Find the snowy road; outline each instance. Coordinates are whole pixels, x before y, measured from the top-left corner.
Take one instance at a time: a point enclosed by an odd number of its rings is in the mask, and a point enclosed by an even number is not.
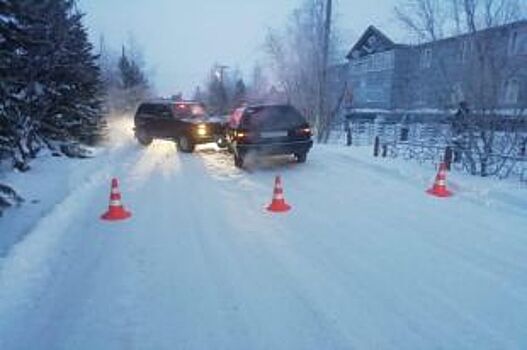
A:
[[[407,174],[368,162],[344,148],[316,147],[306,165],[286,164],[280,161],[258,165],[250,173],[236,170],[227,154],[204,148],[193,155],[179,154],[171,143],[160,142],[145,150],[131,143],[102,156],[96,168],[50,212],[0,262],[0,349],[395,349],[527,349],[527,216],[516,211],[486,204],[462,193],[450,200],[438,200],[423,194],[433,173]],[[111,225],[97,220],[107,204],[110,176],[120,177],[125,206],[134,213],[132,220]],[[288,215],[271,215],[262,210],[270,199],[274,177],[279,172],[283,176],[286,198],[294,208]]]

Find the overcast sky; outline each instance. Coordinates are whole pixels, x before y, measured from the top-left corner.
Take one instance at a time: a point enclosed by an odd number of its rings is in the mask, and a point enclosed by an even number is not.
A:
[[[80,7],[86,14],[85,22],[89,29],[93,41],[97,43],[102,33],[108,45],[118,47],[132,35],[143,53],[158,92],[163,95],[170,95],[179,91],[190,94],[196,85],[202,84],[211,66],[215,63],[225,64],[233,68],[238,67],[248,76],[255,62],[265,60],[262,47],[268,27],[280,28],[284,26],[291,11],[303,0],[107,0],[80,0]],[[336,0],[335,13],[347,46],[351,45],[368,25],[373,24],[396,38],[401,37],[401,31],[393,15],[393,8],[397,0]]]

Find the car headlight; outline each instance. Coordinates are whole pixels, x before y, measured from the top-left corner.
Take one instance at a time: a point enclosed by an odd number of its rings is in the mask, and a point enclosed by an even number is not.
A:
[[[198,136],[204,137],[202,136],[207,136],[208,132],[207,130],[207,126],[203,124],[199,124],[201,125],[198,125],[196,131]]]

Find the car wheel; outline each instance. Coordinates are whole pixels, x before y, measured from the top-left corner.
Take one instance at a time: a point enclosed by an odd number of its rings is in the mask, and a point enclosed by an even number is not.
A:
[[[194,151],[195,145],[187,136],[183,135],[178,138],[178,140],[177,145],[179,150],[185,153],[191,153]]]
[[[243,168],[245,159],[244,160],[244,156],[235,154],[234,157],[234,161],[235,167],[239,168]]]
[[[218,147],[223,149],[228,147],[228,143],[225,137],[219,137],[216,142],[216,143]]]
[[[153,142],[153,138],[145,131],[144,130],[140,130],[136,133],[136,137],[139,143],[144,146],[148,146]]]
[[[307,153],[297,153],[299,154],[295,154],[296,161],[299,163],[305,163],[307,159]]]

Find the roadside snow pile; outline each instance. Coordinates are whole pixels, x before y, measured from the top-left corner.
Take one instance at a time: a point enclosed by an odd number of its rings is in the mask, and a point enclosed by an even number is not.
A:
[[[492,208],[524,214],[527,212],[527,187],[525,183],[520,182],[516,179],[502,180],[491,177],[485,178],[471,175],[453,169],[447,176],[447,186],[458,196],[477,204]],[[428,162],[419,162],[397,158],[391,158],[373,157],[373,146],[358,146],[348,147],[331,145],[318,147],[329,147],[342,156],[359,163],[365,167],[387,175],[396,177],[404,181],[420,185],[424,190],[432,184],[436,175],[439,161],[435,164]]]
[[[2,216],[4,210],[9,207],[18,205],[23,202],[22,196],[21,198],[14,189],[7,185],[0,183],[0,216]]]
[[[0,211],[4,214],[0,219],[0,259],[7,254],[13,245],[22,240],[31,230],[37,221],[49,213],[70,194],[95,176],[99,180],[105,176],[109,178],[117,167],[121,166],[125,156],[136,149],[133,137],[133,119],[124,116],[113,118],[109,121],[109,137],[101,147],[94,148],[81,145],[65,144],[60,153],[51,151],[43,151],[31,163],[31,171],[23,172],[11,171],[5,168],[0,174]],[[23,203],[25,204],[15,210],[11,209]],[[68,157],[62,157],[61,153],[65,153]]]
[[[70,158],[81,158],[79,159],[89,158],[93,156],[92,151],[88,148],[78,143],[68,143],[60,146],[60,149],[63,154]]]

